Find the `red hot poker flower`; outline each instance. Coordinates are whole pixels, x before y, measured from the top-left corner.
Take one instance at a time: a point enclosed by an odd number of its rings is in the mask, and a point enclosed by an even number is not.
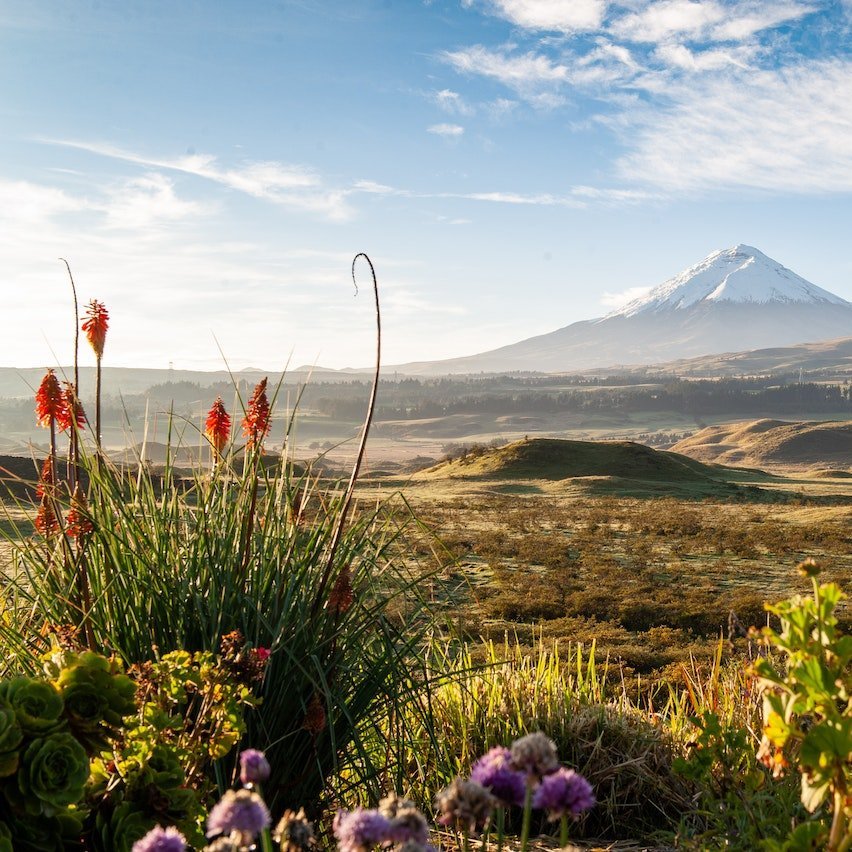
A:
[[[92,299],[86,309],[86,318],[82,323],[81,327],[98,359],[102,359],[108,325],[109,315],[104,303]]]
[[[36,406],[35,411],[38,424],[44,427],[49,427],[52,421],[60,422],[66,415],[67,408],[65,397],[53,369],[48,369],[36,393]]]
[[[67,530],[68,535],[73,538],[78,538],[86,535],[92,532],[94,528],[92,523],[87,514],[88,509],[85,495],[77,489],[72,497],[71,506],[66,518]]]
[[[217,455],[221,455],[228,441],[230,434],[231,420],[225,408],[221,397],[217,397],[208,414],[205,423],[205,434],[215,451]]]
[[[243,433],[247,440],[247,447],[251,448],[259,444],[270,430],[270,407],[266,392],[267,378],[264,378],[255,388],[249,401],[245,417],[242,422]]]
[[[81,403],[76,397],[73,384],[69,382],[63,382],[63,389],[64,409],[61,415],[57,416],[57,424],[61,431],[68,431],[71,427],[73,422],[76,422],[76,426],[81,429],[86,426],[87,419]]]
[[[60,528],[59,521],[54,511],[51,500],[46,494],[41,500],[34,524],[37,531],[47,538],[58,532]]]
[[[48,494],[52,492],[52,488],[54,483],[54,475],[53,460],[52,456],[48,455],[43,462],[36,490],[36,496],[41,500]]]

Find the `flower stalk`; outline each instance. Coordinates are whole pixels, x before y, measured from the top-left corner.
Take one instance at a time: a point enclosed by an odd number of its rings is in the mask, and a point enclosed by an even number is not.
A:
[[[101,408],[102,386],[102,361],[105,343],[109,322],[109,315],[104,303],[92,299],[86,309],[86,318],[80,326],[96,356],[96,400],[95,423],[95,438],[99,453],[102,445],[102,429]]]

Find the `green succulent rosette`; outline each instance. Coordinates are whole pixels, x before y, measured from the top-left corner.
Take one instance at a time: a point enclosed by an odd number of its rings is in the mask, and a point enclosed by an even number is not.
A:
[[[6,823],[0,820],[0,852],[14,852],[12,841],[12,835],[10,830]]]
[[[132,852],[133,845],[152,829],[158,822],[139,805],[125,800],[116,806],[108,817],[102,813],[98,814],[96,822],[96,832],[91,839],[92,846],[99,852]]]
[[[17,719],[17,714],[14,709],[8,706],[0,706],[0,778],[13,775],[17,770],[19,764],[20,752],[19,748],[23,739],[23,733]],[[0,846],[0,852],[2,852],[2,846]]]
[[[89,759],[84,749],[70,733],[61,732],[34,740],[25,751],[17,774],[18,790],[26,812],[33,814],[41,813],[52,815],[69,805],[74,804],[82,799],[85,785],[89,775]]]
[[[80,843],[81,821],[77,816],[67,811],[63,811],[54,816],[49,817],[44,815],[27,816],[8,811],[2,815],[9,834],[11,844],[8,848],[18,852],[67,852],[83,849]],[[3,841],[3,834],[0,830],[0,852],[5,852]]]
[[[123,718],[134,713],[136,709],[135,699],[136,687],[133,681],[125,675],[119,662],[91,652],[75,653],[66,651],[52,654],[46,661],[45,669],[52,678],[65,703],[65,713],[70,729],[91,754],[106,749],[121,729]]]
[[[24,734],[28,736],[37,737],[60,730],[66,724],[63,716],[64,704],[59,691],[47,681],[22,676],[6,681],[0,682],[0,704],[11,707],[15,711],[18,723]]]

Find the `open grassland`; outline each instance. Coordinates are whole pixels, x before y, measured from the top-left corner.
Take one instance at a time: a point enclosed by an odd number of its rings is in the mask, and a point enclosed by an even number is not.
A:
[[[723,637],[727,653],[748,651],[747,627],[765,623],[763,604],[808,587],[792,570],[800,560],[813,556],[825,566],[825,576],[848,588],[852,577],[852,484],[851,480],[765,475],[758,471],[731,470],[628,444],[598,445],[530,441],[437,466],[407,479],[403,489],[417,516],[443,543],[425,536],[420,546],[437,552],[444,570],[433,580],[433,595],[444,602],[456,626],[472,644],[509,635],[530,648],[538,638],[547,644],[596,641],[600,658],[609,655],[614,672],[665,673],[676,678],[688,657],[710,658]],[[365,497],[403,483],[379,478],[362,486]],[[848,626],[848,608],[840,611]]]

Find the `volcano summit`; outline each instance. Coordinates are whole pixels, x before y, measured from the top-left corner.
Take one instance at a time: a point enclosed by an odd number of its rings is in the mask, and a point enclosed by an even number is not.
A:
[[[603,318],[577,322],[556,331],[476,355],[441,361],[401,365],[395,369],[414,374],[437,374],[521,371],[570,372],[587,369],[658,363],[683,358],[852,337],[852,304],[804,279],[756,249],[743,244],[717,252]]]

